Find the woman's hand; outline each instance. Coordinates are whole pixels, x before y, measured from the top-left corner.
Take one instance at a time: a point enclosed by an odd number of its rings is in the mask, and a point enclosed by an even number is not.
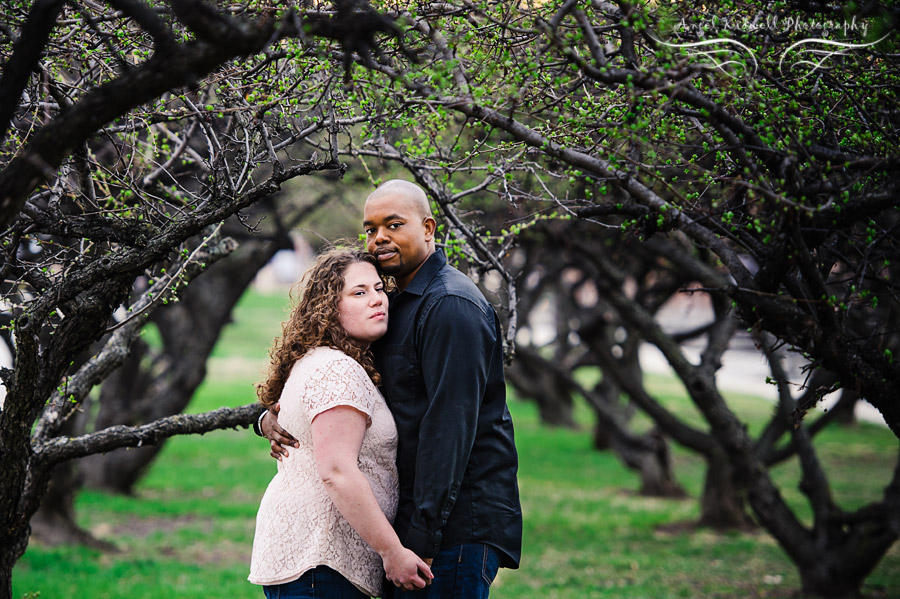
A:
[[[429,565],[410,550],[399,546],[382,555],[386,577],[398,587],[411,591],[424,588],[431,583],[433,576]]]
[[[280,410],[280,404],[276,403],[263,417],[260,422],[260,429],[263,434],[270,442],[270,455],[274,458],[278,460],[288,456],[288,452],[286,447],[290,446],[295,448],[299,447],[299,442],[289,433],[278,424],[277,415]]]

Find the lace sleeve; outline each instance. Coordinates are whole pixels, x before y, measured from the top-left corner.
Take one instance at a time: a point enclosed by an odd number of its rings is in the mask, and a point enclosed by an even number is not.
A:
[[[335,351],[335,355],[316,367],[310,374],[301,400],[307,409],[310,422],[319,414],[334,407],[344,405],[352,407],[365,414],[370,424],[373,410],[375,395],[369,392],[369,379],[361,365],[348,356]]]

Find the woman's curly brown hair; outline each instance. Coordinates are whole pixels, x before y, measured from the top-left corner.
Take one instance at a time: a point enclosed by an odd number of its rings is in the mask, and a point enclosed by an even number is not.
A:
[[[270,352],[271,363],[266,381],[256,386],[260,403],[268,408],[278,402],[294,363],[314,347],[327,346],[339,350],[358,361],[376,385],[381,385],[381,378],[375,367],[371,352],[368,348],[349,337],[339,322],[338,305],[344,285],[344,274],[352,263],[368,263],[377,267],[377,261],[372,255],[360,250],[343,248],[330,250],[320,255],[316,262],[305,274],[298,285],[302,287],[302,295],[287,321],[282,326],[282,336],[276,339]]]

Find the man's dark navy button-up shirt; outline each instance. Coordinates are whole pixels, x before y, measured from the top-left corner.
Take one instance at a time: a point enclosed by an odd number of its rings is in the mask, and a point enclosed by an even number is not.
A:
[[[517,461],[512,422],[506,404],[501,335],[498,319],[491,305],[470,279],[448,264],[442,251],[437,251],[427,259],[405,290],[390,298],[388,333],[373,345],[376,365],[383,378],[382,391],[397,423],[400,496],[395,526],[402,543],[422,557],[433,557],[441,549],[465,543],[485,543],[500,550],[502,566],[517,568],[521,550],[522,518],[516,478]]]

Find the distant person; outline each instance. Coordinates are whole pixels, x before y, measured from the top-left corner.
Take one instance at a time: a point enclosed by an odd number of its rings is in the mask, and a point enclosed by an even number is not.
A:
[[[390,522],[395,515],[398,497],[396,460],[397,432],[394,421],[377,386],[381,381],[368,346],[387,332],[388,302],[374,256],[358,250],[333,250],[321,256],[306,275],[302,295],[272,349],[268,379],[257,390],[263,406],[280,405],[280,425],[297,440],[293,453],[278,462],[278,471],[265,492],[258,512],[249,581],[263,586],[267,598],[314,598],[345,599],[380,596],[384,577],[408,589],[424,587],[431,574],[428,565],[413,552],[403,547]]]
[[[398,290],[391,296],[389,330],[373,347],[376,367],[383,378],[382,389],[398,428],[399,509],[393,525],[402,543],[432,565],[433,583],[421,592],[400,584],[395,596],[419,599],[450,598],[478,599],[486,597],[499,567],[518,568],[521,549],[522,519],[516,478],[518,465],[512,423],[506,403],[501,330],[496,312],[471,280],[448,264],[443,252],[436,250],[434,238],[436,226],[424,190],[407,181],[389,180],[368,196],[363,213],[368,251],[377,259],[383,273],[395,278]],[[285,447],[298,445],[279,428],[274,412],[261,413],[258,427],[270,441],[273,457],[289,455]]]

